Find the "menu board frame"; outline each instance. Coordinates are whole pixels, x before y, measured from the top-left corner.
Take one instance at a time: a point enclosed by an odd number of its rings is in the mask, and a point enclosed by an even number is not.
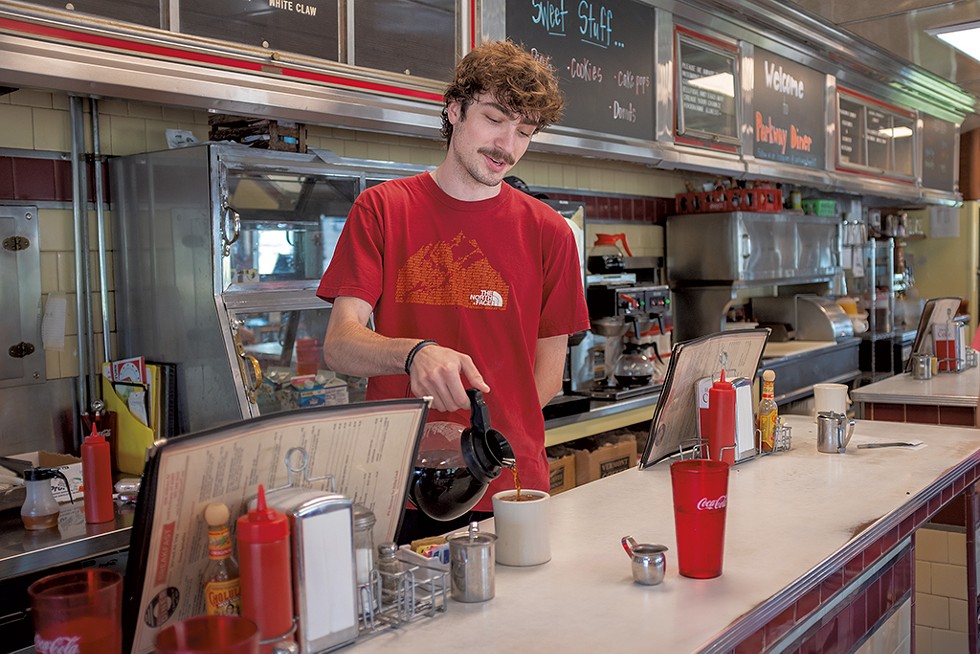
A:
[[[921,164],[918,145],[921,137],[917,112],[901,108],[875,99],[849,89],[838,87],[836,91],[835,116],[837,139],[835,146],[835,166],[838,171],[875,174],[897,182],[914,183]],[[869,133],[874,131],[895,130],[895,118],[904,120],[911,131],[911,171],[901,171],[896,168],[894,142],[899,137],[892,135],[881,136]],[[842,102],[856,108],[859,113],[854,118],[854,125],[850,129],[842,116]],[[855,157],[845,153],[845,147],[861,147]]]
[[[741,143],[740,133],[743,122],[741,83],[741,53],[738,45],[707,36],[679,25],[674,27],[674,94],[675,114],[674,137],[680,143],[691,143],[710,148],[732,151],[740,149]],[[683,53],[685,47],[699,49],[704,53],[728,60],[729,67],[712,69],[717,74],[729,73],[733,80],[732,112],[711,115],[721,115],[726,120],[725,131],[692,126],[694,115],[688,115],[687,108],[699,114],[721,109],[717,105],[728,102],[719,98],[723,95],[685,82],[685,69]],[[694,99],[697,107],[686,101],[686,96]]]

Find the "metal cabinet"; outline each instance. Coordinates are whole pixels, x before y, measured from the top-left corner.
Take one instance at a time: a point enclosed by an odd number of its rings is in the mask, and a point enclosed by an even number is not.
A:
[[[116,295],[117,358],[142,355],[148,359],[177,364],[178,432],[194,431],[279,410],[283,406],[269,390],[269,378],[287,379],[298,372],[298,343],[308,344],[323,367],[318,353],[331,307],[315,296],[316,285],[331,258],[350,207],[361,190],[385,180],[419,173],[425,168],[381,162],[340,158],[326,150],[300,154],[261,150],[234,144],[208,144],[118,158],[111,161]],[[363,396],[364,380],[341,377],[354,401]]]

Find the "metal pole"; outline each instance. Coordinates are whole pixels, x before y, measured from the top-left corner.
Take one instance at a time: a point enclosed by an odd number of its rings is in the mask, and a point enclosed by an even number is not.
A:
[[[79,366],[77,384],[79,407],[79,413],[88,411],[92,395],[90,391],[91,333],[91,304],[89,289],[88,229],[86,203],[87,176],[82,158],[84,150],[84,111],[79,96],[70,96],[72,191],[73,219],[75,247],[76,307],[78,327],[77,341]],[[76,447],[80,446],[81,436],[80,431],[75,434]]]
[[[98,259],[100,287],[104,361],[112,361],[110,332],[111,324],[109,313],[109,294],[107,272],[107,248],[106,243],[104,205],[103,160],[100,151],[100,129],[97,97],[90,97],[90,108],[93,136],[93,149],[95,184],[95,202],[97,222]],[[100,385],[96,384],[95,393],[98,397]]]

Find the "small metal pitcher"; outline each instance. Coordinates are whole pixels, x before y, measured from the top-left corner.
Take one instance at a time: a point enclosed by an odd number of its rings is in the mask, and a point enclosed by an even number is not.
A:
[[[927,353],[917,353],[912,355],[912,367],[911,365],[912,378],[916,380],[927,380],[931,379],[933,375],[932,366],[932,356]]]
[[[644,585],[657,585],[663,581],[666,568],[666,557],[664,553],[669,548],[658,544],[638,544],[631,536],[624,536],[621,541],[623,547],[632,560],[632,574],[635,582]]]
[[[846,414],[829,411],[817,413],[817,448],[820,453],[845,453],[847,445],[852,437],[856,421],[848,418]],[[845,424],[848,428],[845,435]]]

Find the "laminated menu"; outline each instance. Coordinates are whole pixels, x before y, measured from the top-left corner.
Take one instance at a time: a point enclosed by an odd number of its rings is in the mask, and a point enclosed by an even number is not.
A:
[[[328,491],[335,484],[336,491],[371,509],[377,519],[374,532],[376,542],[393,541],[399,525],[429,404],[426,400],[406,399],[307,409],[276,414],[157,442],[149,452],[136,512],[124,587],[124,651],[141,654],[152,651],[155,633],[174,622],[203,613],[202,584],[207,561],[207,528],[202,518],[206,505],[219,501],[230,507],[232,524],[245,510],[247,501],[255,495],[259,482],[269,490],[292,484]]]
[[[728,379],[743,377],[749,380],[754,379],[770,333],[768,328],[727,331],[709,335],[676,344],[673,348],[663,388],[653,416],[650,432],[639,463],[641,469],[651,466],[659,461],[679,453],[683,449],[695,447],[698,434],[697,410],[698,406],[697,389],[699,380],[717,377],[722,369]]]

